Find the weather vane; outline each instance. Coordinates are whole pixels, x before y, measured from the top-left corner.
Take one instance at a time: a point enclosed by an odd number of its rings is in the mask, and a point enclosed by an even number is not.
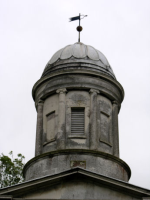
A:
[[[78,42],[80,42],[80,33],[82,30],[83,29],[81,25],[80,27],[80,20],[84,18],[85,17],[87,17],[87,15],[81,15],[79,12],[79,16],[69,18],[70,22],[72,21],[79,20],[79,26],[77,28],[78,33],[79,31],[79,35]],[[82,18],[81,19],[81,17],[82,17]]]

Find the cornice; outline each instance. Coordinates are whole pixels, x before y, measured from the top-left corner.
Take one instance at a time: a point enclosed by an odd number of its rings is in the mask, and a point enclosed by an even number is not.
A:
[[[64,71],[63,69],[58,71],[53,72],[49,75],[41,78],[34,84],[32,91],[32,95],[34,100],[35,100],[35,93],[38,87],[45,82],[47,82],[51,79],[57,76],[66,75],[64,74],[69,75],[74,75],[72,74],[79,75],[88,75],[98,77],[104,80],[109,82],[114,85],[118,87],[122,95],[122,102],[124,98],[124,90],[121,84],[116,80],[107,75],[105,75],[102,73],[95,71],[97,72],[95,72],[91,70],[79,69],[80,70],[76,69],[70,70],[69,69]]]

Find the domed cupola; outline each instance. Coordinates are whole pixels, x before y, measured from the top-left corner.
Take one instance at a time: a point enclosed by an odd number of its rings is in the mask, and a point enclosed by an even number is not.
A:
[[[89,71],[93,71],[103,73],[110,76],[115,79],[115,76],[113,72],[111,67],[106,58],[100,51],[95,49],[94,47],[93,47],[79,42],[72,45],[68,45],[55,53],[47,64],[45,68],[42,76],[45,76],[55,71],[62,69],[65,71],[68,69],[85,69]]]
[[[68,170],[75,167],[80,167],[98,174],[100,174],[125,181],[129,180],[131,172],[127,164],[119,158],[119,142],[118,119],[118,115],[124,96],[124,91],[121,85],[116,79],[114,74],[105,56],[99,51],[88,45],[79,42],[72,45],[69,45],[58,51],[54,54],[46,66],[41,78],[36,82],[33,88],[33,97],[37,111],[37,119],[36,140],[35,157],[32,159],[25,165],[24,170],[25,179],[30,180],[52,174],[57,174],[65,170]]]

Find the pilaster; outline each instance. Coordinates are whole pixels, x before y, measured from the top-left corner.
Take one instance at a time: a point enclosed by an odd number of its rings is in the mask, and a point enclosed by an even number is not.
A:
[[[117,157],[119,157],[119,136],[118,121],[118,117],[119,105],[117,101],[113,101],[112,112],[112,127],[113,143],[113,155]]]
[[[42,143],[43,139],[42,141],[43,131],[43,105],[44,103],[41,99],[38,103],[37,108],[37,119],[36,134],[36,139],[35,152],[35,156],[37,156],[41,154],[42,154]]]
[[[65,110],[66,104],[65,106],[66,100],[66,90],[67,92],[66,88],[61,88],[63,89],[59,89],[55,92],[59,94],[59,98],[58,113],[58,125],[57,140],[57,149],[65,149],[66,144],[65,143],[65,114],[66,116],[65,112],[66,114]]]
[[[97,149],[98,141],[97,126],[97,95],[99,92],[99,91],[94,89],[90,89],[90,149],[95,150]]]

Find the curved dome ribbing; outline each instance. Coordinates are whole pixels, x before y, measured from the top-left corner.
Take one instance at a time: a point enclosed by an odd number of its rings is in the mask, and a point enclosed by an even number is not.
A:
[[[115,76],[113,72],[111,67],[106,58],[100,51],[95,49],[94,47],[80,43],[74,43],[76,44],[66,46],[55,53],[47,64],[45,68],[42,76],[45,76],[49,74],[54,71],[59,70],[63,68],[64,70],[67,69],[73,69],[78,68],[76,69],[86,68],[87,70],[98,71],[102,73],[104,73],[114,78],[115,78]]]

